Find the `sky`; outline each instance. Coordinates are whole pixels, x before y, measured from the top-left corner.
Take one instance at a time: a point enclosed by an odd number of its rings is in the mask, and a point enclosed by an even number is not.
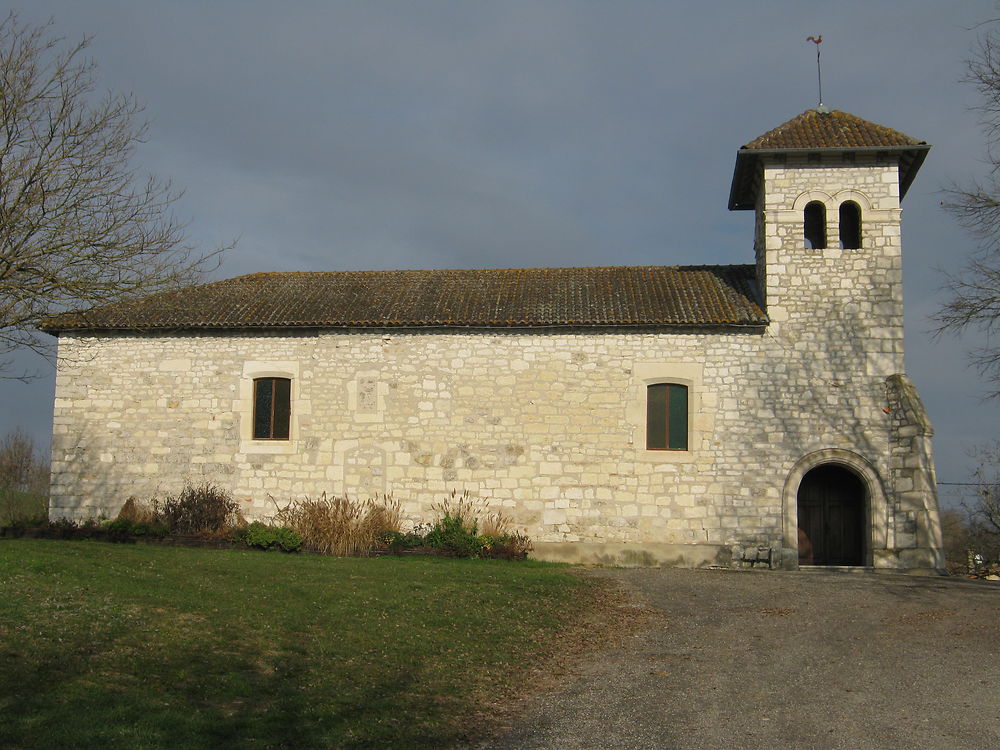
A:
[[[934,423],[938,477],[941,482],[968,482],[975,463],[968,452],[1000,437],[1000,402],[982,400],[989,386],[967,364],[966,353],[982,336],[933,338],[930,317],[942,303],[943,273],[958,271],[976,243],[940,207],[943,189],[986,174],[985,147],[973,88],[960,80],[986,20],[1000,16],[994,0],[804,3],[799,0],[705,2],[504,0],[213,1],[33,0],[10,6],[31,24],[54,19],[56,32],[72,42],[90,34],[100,89],[134,93],[145,105],[151,131],[135,159],[140,171],[170,179],[185,193],[174,209],[189,224],[188,240],[205,251],[236,241],[212,279],[263,271],[753,263],[753,212],[726,210],[737,147],[817,104],[816,47],[805,37],[821,35],[823,103],[933,144],[929,156],[902,204],[907,366]],[[0,434],[20,425],[43,447],[49,443],[54,372],[51,363],[27,353],[12,364],[39,376],[30,382],[0,380]],[[954,502],[954,488],[944,486],[941,500]]]

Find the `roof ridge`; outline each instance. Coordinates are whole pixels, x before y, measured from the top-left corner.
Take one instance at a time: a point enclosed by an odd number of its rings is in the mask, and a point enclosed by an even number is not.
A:
[[[463,268],[357,269],[318,270],[308,271],[299,270],[285,271],[259,271],[214,281],[205,282],[199,286],[260,277],[289,276],[312,276],[342,274],[373,274],[426,273],[493,273],[555,271],[606,271],[640,269],[701,269],[752,268],[755,264],[745,263],[731,263],[729,264],[657,264],[586,266],[537,266],[533,267]]]

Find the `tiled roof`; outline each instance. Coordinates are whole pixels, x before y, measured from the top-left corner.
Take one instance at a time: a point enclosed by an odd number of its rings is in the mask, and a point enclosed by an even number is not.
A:
[[[564,268],[489,270],[458,270],[258,273],[140,299],[51,317],[42,322],[41,329],[53,333],[72,330],[228,329],[303,327],[483,327],[487,328],[573,326],[762,326],[768,321],[758,302],[754,265],[713,266]]]
[[[807,149],[830,148],[836,149],[887,148],[924,145],[924,143],[893,129],[867,121],[848,113],[837,110],[826,112],[810,109],[785,123],[769,131],[745,145],[743,149]]]
[[[759,168],[762,158],[774,152],[831,150],[837,152],[846,152],[867,150],[885,153],[886,157],[895,160],[899,166],[900,199],[905,195],[931,146],[897,131],[862,119],[846,112],[811,109],[760,136],[738,150],[729,200],[729,210],[754,210]]]

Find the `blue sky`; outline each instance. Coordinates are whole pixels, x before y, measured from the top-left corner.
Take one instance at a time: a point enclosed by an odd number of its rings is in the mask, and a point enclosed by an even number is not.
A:
[[[961,81],[964,61],[977,42],[976,23],[1000,14],[993,0],[811,3],[776,1],[687,4],[647,1],[361,2],[327,2],[36,0],[18,7],[24,21],[55,20],[57,31],[72,41],[89,34],[102,88],[133,92],[146,103],[151,134],[138,155],[139,166],[186,189],[176,211],[190,222],[189,239],[205,249],[239,239],[214,276],[219,278],[258,271],[752,262],[752,214],[725,210],[736,151],[741,144],[817,104],[815,48],[805,37],[822,34],[824,103],[927,141],[934,147],[903,204],[904,279],[907,311],[907,370],[919,387],[935,426],[939,480],[966,481],[972,464],[967,450],[999,437],[1000,403],[981,401],[987,385],[965,366],[965,353],[977,337],[932,339],[928,317],[941,303],[942,270],[957,270],[975,244],[940,207],[942,187],[985,174],[984,143],[974,110],[975,92]],[[40,372],[34,383],[0,382],[0,433],[19,424],[47,445],[53,383],[52,365],[27,354],[13,364]]]

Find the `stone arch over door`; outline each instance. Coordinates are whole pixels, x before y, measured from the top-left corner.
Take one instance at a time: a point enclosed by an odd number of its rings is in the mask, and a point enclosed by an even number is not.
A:
[[[782,494],[783,516],[783,558],[785,567],[798,567],[798,512],[799,490],[806,475],[814,469],[825,466],[839,467],[848,471],[859,480],[866,496],[863,532],[863,553],[862,563],[869,566],[873,565],[873,551],[886,548],[888,522],[888,507],[882,479],[872,464],[857,453],[842,449],[825,449],[808,454],[797,461],[785,481]]]

